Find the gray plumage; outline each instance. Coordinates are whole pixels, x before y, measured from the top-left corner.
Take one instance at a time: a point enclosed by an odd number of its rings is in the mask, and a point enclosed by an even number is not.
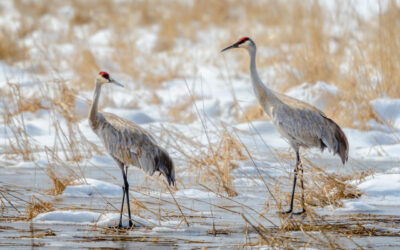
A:
[[[287,139],[289,143],[296,152],[299,151],[300,147],[305,148],[317,147],[323,150],[326,148],[335,154],[339,155],[343,164],[348,160],[348,141],[343,131],[334,121],[329,118],[321,111],[310,105],[290,97],[278,93],[277,96],[282,102],[272,112],[273,123],[282,136]]]
[[[273,123],[279,132],[289,143],[296,153],[296,164],[294,182],[292,193],[291,204],[288,213],[292,213],[294,192],[296,183],[297,173],[299,169],[303,172],[300,159],[299,152],[300,148],[309,148],[316,147],[322,150],[326,148],[335,154],[338,154],[343,164],[348,160],[349,145],[346,136],[340,127],[332,120],[327,117],[323,112],[312,106],[306,103],[282,94],[277,93],[265,86],[259,77],[256,66],[256,45],[249,37],[243,37],[236,43],[222,50],[223,51],[233,48],[244,48],[249,52],[250,58],[250,65],[251,79],[254,91],[260,104],[265,112],[271,119]],[[302,202],[303,208],[302,212],[304,212],[304,195],[302,192]],[[303,180],[301,177],[301,185],[303,188]]]
[[[97,114],[97,122],[90,122],[91,127],[101,140],[107,151],[111,156],[126,165],[136,166],[151,175],[156,171],[168,173],[167,178],[168,182],[174,182],[174,167],[172,161],[165,149],[158,145],[152,135],[137,125],[128,120],[122,118],[110,113],[103,112]]]
[[[175,185],[175,172],[173,162],[166,150],[159,146],[152,135],[134,123],[110,113],[103,112],[103,113],[98,112],[98,104],[102,85],[108,83],[112,83],[123,86],[111,78],[107,72],[101,72],[96,79],[96,85],[94,95],[94,99],[90,110],[89,119],[89,124],[92,129],[100,139],[107,151],[113,158],[121,169],[124,180],[120,222],[119,227],[122,227],[122,213],[125,195],[127,199],[129,218],[129,226],[132,227],[129,200],[129,185],[127,179],[127,170],[129,165],[137,167],[152,175],[157,171],[163,174],[167,179],[169,185]]]

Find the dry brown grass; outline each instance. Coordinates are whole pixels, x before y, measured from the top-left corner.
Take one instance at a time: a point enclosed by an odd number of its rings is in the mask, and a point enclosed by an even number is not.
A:
[[[248,107],[244,112],[242,116],[241,118],[240,116],[239,122],[248,122],[258,120],[269,120],[264,111],[260,105],[256,104],[256,105]]]
[[[20,61],[24,60],[28,58],[28,52],[26,48],[20,43],[18,37],[15,33],[5,29],[6,28],[1,28],[0,31],[0,60],[4,60],[6,62],[11,63]]]
[[[70,62],[73,68],[76,73],[77,78],[73,85],[82,89],[90,90],[94,88],[94,78],[98,73],[100,69],[96,61],[96,59],[92,52],[87,48],[76,48],[76,52]]]
[[[8,150],[4,152],[8,158],[12,158],[17,159],[20,157],[24,160],[34,160],[34,151],[36,151],[35,145],[32,141],[31,137],[27,131],[24,120],[23,111],[37,111],[40,106],[34,106],[30,107],[27,103],[22,96],[21,91],[19,86],[8,82],[8,87],[6,92],[5,90],[6,95],[4,96],[3,103],[7,112],[3,112],[3,119],[5,126],[9,127],[10,133],[7,137],[8,141]]]
[[[312,173],[312,177],[306,179],[306,187],[313,187],[311,188],[306,188],[306,194],[305,201],[308,206],[321,207],[329,206],[336,207],[341,207],[343,199],[353,199],[361,197],[361,192],[353,185],[349,182],[355,179],[355,175],[348,175],[329,173],[325,171],[321,168],[314,165],[310,170]]]
[[[182,102],[175,105],[169,108],[168,115],[172,122],[174,122],[186,124],[191,123],[196,120],[196,116],[192,109],[192,104],[199,98],[195,97],[190,97],[188,98]]]
[[[201,183],[208,183],[216,185],[217,194],[223,191],[230,197],[233,197],[238,195],[232,183],[233,179],[231,172],[238,166],[233,162],[249,159],[243,151],[244,150],[241,143],[231,134],[225,129],[218,138],[220,138],[216,143],[212,143],[205,147],[205,149],[198,155],[191,155],[193,156],[186,155],[189,165],[193,171],[192,167],[198,171],[201,170],[201,174],[197,175],[197,181]]]
[[[30,202],[28,204],[25,210],[25,215],[27,220],[30,220],[34,218],[38,215],[45,212],[49,212],[54,210],[53,204],[50,202],[44,201],[35,196],[32,196],[32,198]]]
[[[53,185],[47,192],[48,193],[52,195],[57,195],[62,194],[65,189],[67,186],[72,184],[73,183],[73,179],[70,177],[64,177],[59,175],[61,174],[55,173],[55,172],[52,167],[48,166],[46,170],[47,172],[47,174],[52,181]]]
[[[369,170],[351,174],[337,173],[332,173],[327,171],[321,166],[315,164],[303,156],[302,159],[302,163],[304,171],[304,188],[306,210],[310,212],[313,208],[330,206],[331,208],[340,207],[343,205],[342,201],[346,199],[354,199],[358,198],[363,194],[356,187],[355,185],[351,184],[354,181],[360,182],[362,180],[373,173]],[[289,182],[281,183],[276,183],[275,192],[278,194],[277,197],[284,197],[284,200],[280,199],[276,201],[280,208],[283,204],[287,204],[290,199],[291,191],[283,194],[280,185],[292,185],[293,173],[292,171],[289,177]],[[287,164],[292,164],[294,160],[293,155],[281,153],[278,153],[279,158],[285,161],[288,161]],[[297,205],[301,205],[301,188],[298,180],[296,189],[295,204]],[[300,180],[301,176],[299,173],[298,177]]]

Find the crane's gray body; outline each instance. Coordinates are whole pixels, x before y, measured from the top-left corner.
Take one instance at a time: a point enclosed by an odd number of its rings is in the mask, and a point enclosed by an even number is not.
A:
[[[110,113],[98,113],[99,122],[99,126],[95,127],[91,125],[92,129],[99,137],[110,155],[119,161],[127,165],[131,165],[140,168],[151,175],[157,170],[155,159],[161,155],[162,153],[167,154],[165,150],[158,146],[151,134],[146,131],[137,125],[127,120]]]

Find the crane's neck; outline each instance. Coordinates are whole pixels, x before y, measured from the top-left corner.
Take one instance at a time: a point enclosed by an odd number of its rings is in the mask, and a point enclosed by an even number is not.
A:
[[[250,57],[250,67],[251,79],[254,91],[260,104],[263,108],[266,113],[271,117],[271,108],[275,105],[280,102],[280,101],[272,90],[265,86],[261,80],[258,74],[256,66],[256,47],[254,43],[254,46],[250,47],[248,50]]]
[[[93,100],[90,111],[89,116],[89,123],[92,128],[93,129],[95,130],[98,126],[99,125],[98,108],[98,104],[101,91],[101,84],[96,82],[96,86],[95,88]]]

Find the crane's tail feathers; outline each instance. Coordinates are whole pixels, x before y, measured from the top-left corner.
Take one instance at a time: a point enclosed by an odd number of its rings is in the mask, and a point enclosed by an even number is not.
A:
[[[343,164],[345,164],[346,161],[347,163],[348,158],[349,146],[348,141],[346,136],[342,130],[337,124],[336,126],[335,135],[336,139],[338,142],[338,148],[336,152],[337,153],[338,153],[341,158]]]
[[[349,146],[347,138],[343,131],[335,122],[328,118],[330,122],[332,130],[334,137],[334,146],[332,149],[334,153],[339,155],[341,159],[343,164],[344,164],[348,161]]]
[[[174,165],[172,160],[169,156],[164,150],[160,150],[160,154],[156,157],[155,162],[156,160],[156,169],[165,176],[167,180],[169,185],[174,185],[175,187],[175,172]]]

